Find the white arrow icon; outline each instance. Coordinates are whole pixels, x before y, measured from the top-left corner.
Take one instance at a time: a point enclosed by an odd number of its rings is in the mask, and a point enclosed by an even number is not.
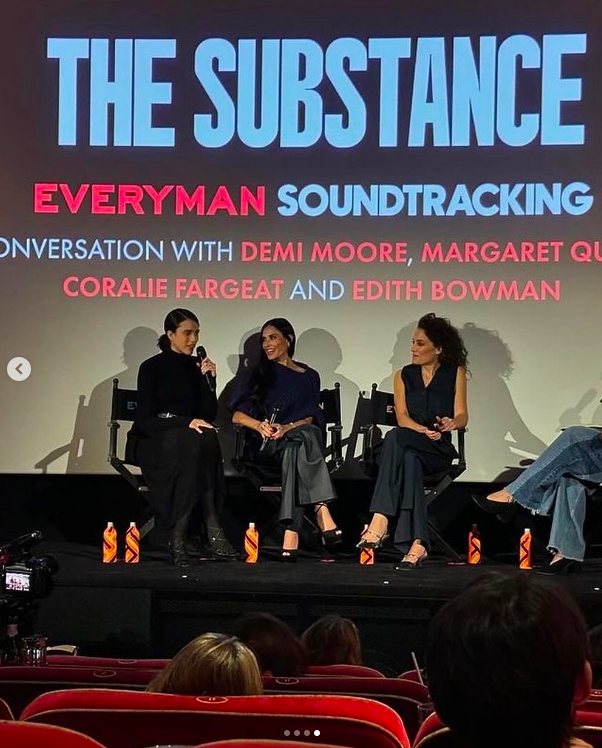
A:
[[[25,357],[15,357],[9,361],[7,368],[7,372],[11,379],[15,381],[24,381],[31,375],[31,364]]]

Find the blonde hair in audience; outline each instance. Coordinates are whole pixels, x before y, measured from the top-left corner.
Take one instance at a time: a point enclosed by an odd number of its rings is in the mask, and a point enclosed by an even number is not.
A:
[[[249,648],[235,637],[217,633],[206,633],[189,642],[153,680],[146,689],[151,692],[190,695],[230,696],[259,695],[263,693],[262,677],[254,654]]]

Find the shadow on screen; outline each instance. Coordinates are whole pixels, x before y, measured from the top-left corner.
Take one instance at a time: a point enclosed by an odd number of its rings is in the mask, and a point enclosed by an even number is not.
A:
[[[158,352],[157,345],[158,334],[155,330],[140,326],[129,331],[124,338],[122,359],[125,366],[123,370],[112,375],[94,387],[86,404],[84,395],[79,396],[75,420],[71,440],[67,443],[55,448],[36,463],[34,467],[43,473],[47,472],[50,465],[60,459],[67,458],[66,473],[96,473],[105,470],[108,448],[108,427],[113,379],[118,377],[121,387],[135,389],[138,369],[143,361]],[[120,435],[120,442],[125,440],[125,430]]]
[[[215,424],[219,427],[219,437],[224,463],[225,475],[236,473],[232,463],[235,451],[236,434],[231,419],[231,414],[229,406],[232,395],[240,378],[245,376],[252,368],[258,364],[261,349],[260,328],[256,327],[243,334],[239,348],[240,353],[229,354],[227,358],[228,367],[232,376],[223,388],[218,398],[218,410]]]

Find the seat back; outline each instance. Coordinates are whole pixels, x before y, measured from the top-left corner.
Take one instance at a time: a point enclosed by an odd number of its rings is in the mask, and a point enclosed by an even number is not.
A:
[[[384,678],[385,676],[379,671],[370,667],[361,665],[345,664],[334,664],[332,665],[311,665],[307,667],[305,675],[310,676],[345,676],[368,677]]]
[[[594,748],[602,748],[602,711],[586,711],[580,706],[575,718],[575,727],[574,732],[575,736]]]
[[[148,493],[148,487],[142,475],[131,470],[131,466],[138,467],[134,455],[128,453],[128,448],[122,459],[118,453],[118,433],[122,422],[130,423],[134,421],[137,405],[137,390],[119,388],[119,378],[114,378],[113,381],[109,427],[109,445],[108,460],[111,465],[132,487],[136,491],[143,494]],[[154,516],[148,516],[140,523],[139,530],[141,538],[145,537],[153,528],[155,523]]]
[[[264,676],[265,693],[303,693],[352,695],[376,700],[394,709],[402,719],[408,735],[412,740],[418,729],[417,705],[429,700],[428,689],[419,683],[397,679],[347,676],[307,676],[296,678],[285,678]]]
[[[300,742],[296,740],[288,740],[288,737],[285,742],[282,740],[269,740],[265,739],[251,740],[247,739],[231,740],[226,740],[200,744],[192,748],[284,748],[323,748],[335,748],[332,744],[328,744],[312,740],[311,742]],[[305,732],[298,730],[301,738]],[[294,729],[289,732],[295,734]],[[309,734],[304,736],[309,738]]]
[[[340,468],[343,462],[342,445],[342,419],[340,389],[340,382],[335,382],[334,387],[329,389],[321,389],[319,399],[319,405],[323,413],[330,438],[327,445],[327,456],[331,473]]]
[[[376,469],[375,460],[375,450],[382,437],[381,426],[388,427],[394,427],[398,426],[395,411],[393,393],[379,390],[377,384],[373,382],[371,392],[371,420],[361,428],[363,439],[362,460],[369,473],[374,474]],[[466,470],[465,443],[465,429],[460,429],[452,432],[458,457],[447,470],[433,474],[424,473],[425,498],[427,505],[431,504],[448,486]],[[429,528],[433,545],[437,546],[449,559],[456,562],[462,560],[461,556],[444,540],[435,526],[429,521]]]
[[[312,695],[292,696],[201,697],[105,690],[72,690],[42,694],[25,709],[22,720],[65,726],[88,734],[109,748],[145,748],[150,745],[165,744],[195,745],[201,742],[230,739],[266,739],[282,741],[288,730],[292,736],[295,729],[318,737],[325,742],[350,748],[409,748],[410,744],[401,719],[393,710],[375,701],[336,695],[317,697]]]
[[[49,665],[45,667],[11,666],[0,667],[0,698],[6,702],[15,716],[19,715],[31,701],[41,694],[59,689],[68,689],[78,687],[112,688],[144,690],[159,671],[155,670],[127,668],[115,668],[80,666],[59,666]]]
[[[14,719],[14,715],[8,703],[4,699],[0,699],[0,719],[5,721]]]
[[[0,746],[8,748],[104,748],[101,744],[88,736],[65,728],[50,725],[11,721],[7,722],[0,721]]]
[[[170,663],[170,659],[123,659],[107,657],[99,657],[76,655],[48,655],[47,660],[47,665],[66,667],[68,668],[77,667],[112,669],[132,668],[142,670],[160,670]]]
[[[453,732],[444,724],[436,713],[433,713],[426,718],[420,727],[413,743],[413,748],[465,748],[465,745],[461,743],[457,735]]]

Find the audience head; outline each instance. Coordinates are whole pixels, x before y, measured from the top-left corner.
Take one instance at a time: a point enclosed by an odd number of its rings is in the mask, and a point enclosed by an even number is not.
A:
[[[308,663],[314,665],[349,664],[362,665],[361,644],[358,629],[354,623],[349,619],[334,614],[324,616],[313,623],[302,635],[302,640],[306,648]]]
[[[259,695],[263,693],[262,678],[255,655],[248,647],[235,637],[217,633],[206,633],[189,642],[153,680],[146,690],[153,692],[186,695],[232,696]]]
[[[198,340],[199,330],[199,321],[196,315],[187,309],[177,308],[170,311],[165,318],[164,323],[164,333],[159,337],[158,346],[162,352],[166,352],[170,350],[175,350],[176,352],[191,355]]]
[[[279,677],[297,677],[303,674],[306,668],[306,655],[304,647],[300,639],[287,624],[270,614],[257,612],[243,616],[234,626],[234,634],[242,641],[249,646],[256,656],[262,673]]]
[[[420,318],[414,336],[415,340],[421,338],[420,332],[431,342],[437,352],[439,363],[465,367],[467,363],[467,352],[459,331],[450,323],[449,319],[437,316],[433,313],[429,313]]]
[[[591,654],[592,676],[593,688],[602,688],[602,623],[590,629],[588,633],[588,637]]]
[[[566,748],[569,744],[574,706],[587,698],[591,684],[587,635],[583,618],[575,602],[564,589],[541,578],[524,574],[510,575],[490,574],[480,578],[442,608],[432,620],[428,635],[426,663],[430,693],[438,715],[472,748],[533,748]]]

